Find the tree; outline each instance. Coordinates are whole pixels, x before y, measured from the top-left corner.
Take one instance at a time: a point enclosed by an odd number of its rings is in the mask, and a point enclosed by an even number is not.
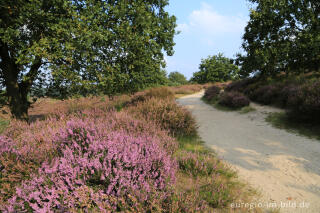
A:
[[[30,104],[28,101],[27,96],[35,82],[52,82],[57,86],[73,91],[80,89],[83,91],[98,90],[108,94],[112,94],[120,92],[137,90],[146,86],[156,83],[160,70],[164,65],[163,52],[169,55],[173,55],[173,38],[175,34],[176,18],[168,14],[164,9],[168,4],[168,0],[138,0],[134,1],[122,0],[32,0],[28,1],[22,0],[3,0],[0,4],[0,82],[5,90],[12,115],[19,119],[28,119],[27,112]]]
[[[254,4],[255,8],[251,9],[250,20],[245,29],[242,46],[246,53],[245,55],[238,55],[237,63],[242,66],[241,75],[248,76],[253,73],[258,73],[262,76],[266,76],[275,75],[280,72],[293,73],[316,71],[320,72],[320,1],[316,0],[248,0]]]
[[[183,85],[188,83],[188,82],[185,76],[182,74],[176,71],[175,72],[171,72],[168,76],[169,80],[172,85]]]
[[[238,77],[238,73],[239,69],[236,65],[233,64],[233,60],[223,56],[223,54],[219,53],[218,55],[212,56],[208,56],[208,58],[204,59],[201,60],[201,64],[199,66],[199,71],[194,73],[192,79],[191,77],[191,81],[202,84],[204,83],[213,82],[222,82],[235,79]]]

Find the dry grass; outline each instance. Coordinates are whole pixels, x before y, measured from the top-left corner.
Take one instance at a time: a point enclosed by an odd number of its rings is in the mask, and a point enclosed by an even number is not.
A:
[[[190,85],[185,85],[174,87],[169,87],[169,88],[174,94],[182,96],[180,95],[186,95],[195,93],[201,91],[204,87],[204,85],[196,84],[192,84]]]
[[[153,89],[136,94],[132,96],[123,95],[110,98],[106,96],[81,98],[65,100],[43,99],[39,99],[32,107],[29,112],[31,121],[40,120],[44,120],[34,122],[26,127],[27,124],[20,124],[14,120],[12,124],[20,127],[16,129],[7,129],[7,134],[13,134],[28,140],[33,140],[36,131],[42,131],[40,127],[45,127],[40,125],[42,121],[52,128],[51,132],[55,132],[55,126],[59,126],[59,122],[53,123],[57,116],[66,115],[66,117],[75,115],[87,110],[91,110],[95,108],[101,109],[105,111],[114,110],[121,111],[124,107],[123,113],[129,116],[139,113],[141,121],[146,120],[151,123],[154,122],[159,125],[166,131],[174,131],[176,135],[180,135],[176,139],[179,145],[178,151],[173,155],[182,166],[178,171],[176,184],[173,187],[173,196],[170,200],[170,206],[169,212],[230,212],[234,211],[241,212],[248,212],[248,209],[231,209],[230,204],[238,202],[249,202],[257,196],[255,192],[247,186],[239,181],[235,172],[215,156],[213,152],[205,147],[200,139],[195,135],[196,125],[191,115],[184,109],[177,105],[174,101],[174,94],[184,95],[188,93],[195,93],[206,87],[202,85],[186,85],[176,88],[163,88]],[[8,188],[3,190],[13,189],[22,179],[28,178],[30,173],[40,164],[35,162],[21,169],[20,163],[13,166],[10,174],[6,175],[11,178],[18,177],[15,182],[11,183],[4,179],[0,181],[6,181],[3,185]],[[46,133],[36,138],[45,145],[46,137]],[[46,147],[38,151],[47,155]],[[118,122],[123,128],[125,122]],[[251,212],[260,212],[259,208]],[[27,129],[30,134],[24,135]],[[190,159],[183,157],[190,155]],[[50,123],[49,117],[53,117]],[[7,161],[8,164],[15,161]],[[0,199],[0,205],[4,201]],[[150,134],[155,134],[150,130]],[[153,107],[150,111],[149,106]],[[10,114],[4,114],[5,117]],[[61,126],[65,126],[61,122]]]

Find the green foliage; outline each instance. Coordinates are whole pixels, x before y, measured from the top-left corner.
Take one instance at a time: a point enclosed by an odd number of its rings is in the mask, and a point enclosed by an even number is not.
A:
[[[0,118],[0,134],[2,134],[2,132],[6,129],[10,122],[7,120],[3,120],[5,119]]]
[[[218,97],[220,93],[221,90],[222,89],[214,85],[209,87],[205,90],[205,92],[203,98],[210,102],[217,100]]]
[[[246,106],[242,108],[241,109],[240,114],[244,114],[256,111],[256,109],[250,106]]]
[[[223,54],[219,53],[219,54],[214,56],[210,56],[206,59],[202,59],[201,63],[199,67],[199,71],[193,74],[191,81],[194,82],[202,84],[210,82],[222,82],[230,80],[233,80],[238,78],[238,74],[239,68],[235,65],[234,65],[232,60],[228,58],[223,56]]]
[[[263,76],[274,75],[280,72],[298,72],[296,73],[315,71],[320,72],[320,23],[319,14],[320,2],[317,0],[298,1],[294,0],[249,0],[256,6],[251,10],[250,19],[245,29],[242,46],[246,53],[245,55],[239,55],[237,61],[242,68],[240,74],[247,77],[251,74],[262,74]]]
[[[61,0],[53,1],[41,0],[25,1],[21,0],[15,1],[6,0],[1,2],[0,13],[0,81],[3,87],[6,87],[10,102],[11,110],[16,117],[25,117],[29,105],[26,98],[35,82],[50,82],[49,86],[55,94],[65,96],[80,91],[85,94],[99,92],[110,94],[138,90],[156,84],[162,84],[165,79],[160,67],[164,65],[164,53],[172,56],[174,43],[173,38],[175,34],[176,18],[164,10],[168,4],[168,0],[150,1],[137,0],[129,2],[125,0],[115,1],[95,1],[87,0],[81,1]],[[24,106],[20,109],[16,106]]]
[[[168,77],[169,81],[170,81],[169,83],[174,86],[183,85],[187,84],[188,82],[185,76],[182,74],[176,71],[175,72],[171,72]]]

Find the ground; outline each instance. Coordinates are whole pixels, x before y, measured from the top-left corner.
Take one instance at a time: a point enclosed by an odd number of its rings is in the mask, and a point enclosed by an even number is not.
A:
[[[240,178],[261,192],[261,205],[274,207],[275,205],[280,208],[280,212],[307,212],[314,213],[319,212],[320,206],[320,141],[293,134],[284,130],[277,129],[265,122],[265,118],[269,112],[276,112],[282,110],[271,107],[256,105],[252,106],[257,110],[244,114],[234,111],[222,111],[204,103],[201,99],[203,92],[182,97],[177,101],[182,105],[186,106],[190,110],[197,120],[199,127],[199,133],[201,137],[205,142],[207,146],[213,149],[228,163],[238,172]]]

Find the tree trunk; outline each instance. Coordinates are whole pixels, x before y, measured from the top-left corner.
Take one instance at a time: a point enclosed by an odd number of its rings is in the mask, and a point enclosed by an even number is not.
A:
[[[23,91],[24,88],[20,88],[17,82],[12,84],[16,86],[13,87],[8,87],[7,85],[7,94],[9,98],[9,105],[12,116],[17,119],[22,120],[28,121],[28,113],[29,103],[27,99],[28,90]]]
[[[18,76],[21,71],[18,66],[15,62],[15,59],[10,56],[8,46],[0,41],[0,53],[1,59],[0,66],[5,83],[6,91],[8,97],[10,110],[13,117],[20,120],[24,120],[28,121],[28,109],[30,104],[28,101],[27,96],[34,81],[38,73],[38,69],[40,68],[41,64],[41,58],[36,57],[32,64],[28,73],[24,75],[24,79],[20,83],[18,80]]]

